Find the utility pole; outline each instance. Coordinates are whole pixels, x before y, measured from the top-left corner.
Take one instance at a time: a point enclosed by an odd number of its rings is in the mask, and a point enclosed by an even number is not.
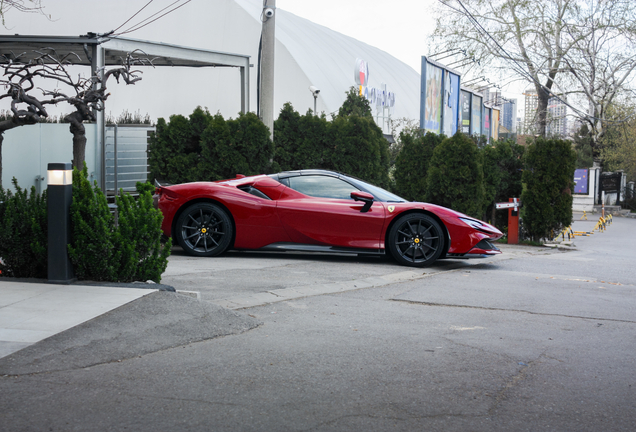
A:
[[[270,137],[273,142],[274,136],[274,77],[275,55],[275,26],[276,4],[275,0],[263,0],[263,11],[261,16],[262,22],[262,29],[261,68],[261,76],[259,100],[260,104],[259,111],[263,122],[270,130]]]

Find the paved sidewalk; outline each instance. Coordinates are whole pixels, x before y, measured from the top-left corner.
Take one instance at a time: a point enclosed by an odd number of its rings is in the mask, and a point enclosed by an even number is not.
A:
[[[94,318],[158,290],[152,289],[73,285],[62,285],[0,280],[0,359],[35,343]]]

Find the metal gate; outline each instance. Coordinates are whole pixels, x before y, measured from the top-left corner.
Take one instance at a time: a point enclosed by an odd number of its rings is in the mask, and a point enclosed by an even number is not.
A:
[[[126,192],[136,192],[136,182],[146,182],[149,173],[148,160],[148,146],[150,134],[155,131],[155,127],[151,126],[131,125],[115,125],[105,127],[104,153],[105,191],[108,197],[116,196],[120,189]]]

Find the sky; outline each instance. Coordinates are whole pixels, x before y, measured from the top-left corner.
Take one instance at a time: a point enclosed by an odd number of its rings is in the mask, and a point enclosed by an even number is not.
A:
[[[383,50],[409,65],[419,73],[422,55],[428,55],[428,40],[435,28],[435,10],[445,7],[437,0],[322,0],[313,2],[306,0],[276,0],[277,7]],[[5,15],[6,28],[0,28],[0,33],[78,35],[90,32],[105,32],[116,28],[150,0],[42,0],[45,12],[51,16],[51,21],[36,14],[27,14],[11,11]],[[192,0],[178,10],[136,32],[126,35],[133,38],[155,40],[157,29],[161,29],[162,41],[170,42],[172,34],[177,39],[184,40],[183,32],[188,36],[187,41],[192,43],[176,43],[183,45],[196,46],[196,30],[184,29],[180,25],[198,4],[210,0]],[[155,0],[140,16],[150,10],[155,11],[170,4],[175,0]],[[521,89],[503,89],[506,97],[516,97],[519,101],[519,108],[523,108]]]

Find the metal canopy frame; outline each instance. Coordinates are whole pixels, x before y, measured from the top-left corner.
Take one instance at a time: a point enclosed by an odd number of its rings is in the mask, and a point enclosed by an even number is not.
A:
[[[53,50],[59,58],[74,52],[77,56],[68,57],[74,66],[91,66],[91,72],[103,67],[119,65],[128,52],[141,51],[150,59],[154,67],[239,67],[241,87],[241,110],[244,114],[249,111],[249,78],[250,56],[180,46],[148,41],[117,37],[102,36],[92,33],[75,37],[70,36],[0,35],[0,55],[10,59],[19,55],[25,62],[38,56],[37,51]],[[102,154],[100,182],[100,188],[105,189],[104,145],[105,131],[105,112],[101,111],[96,113],[98,132],[98,154]],[[138,64],[134,67],[144,67]]]

